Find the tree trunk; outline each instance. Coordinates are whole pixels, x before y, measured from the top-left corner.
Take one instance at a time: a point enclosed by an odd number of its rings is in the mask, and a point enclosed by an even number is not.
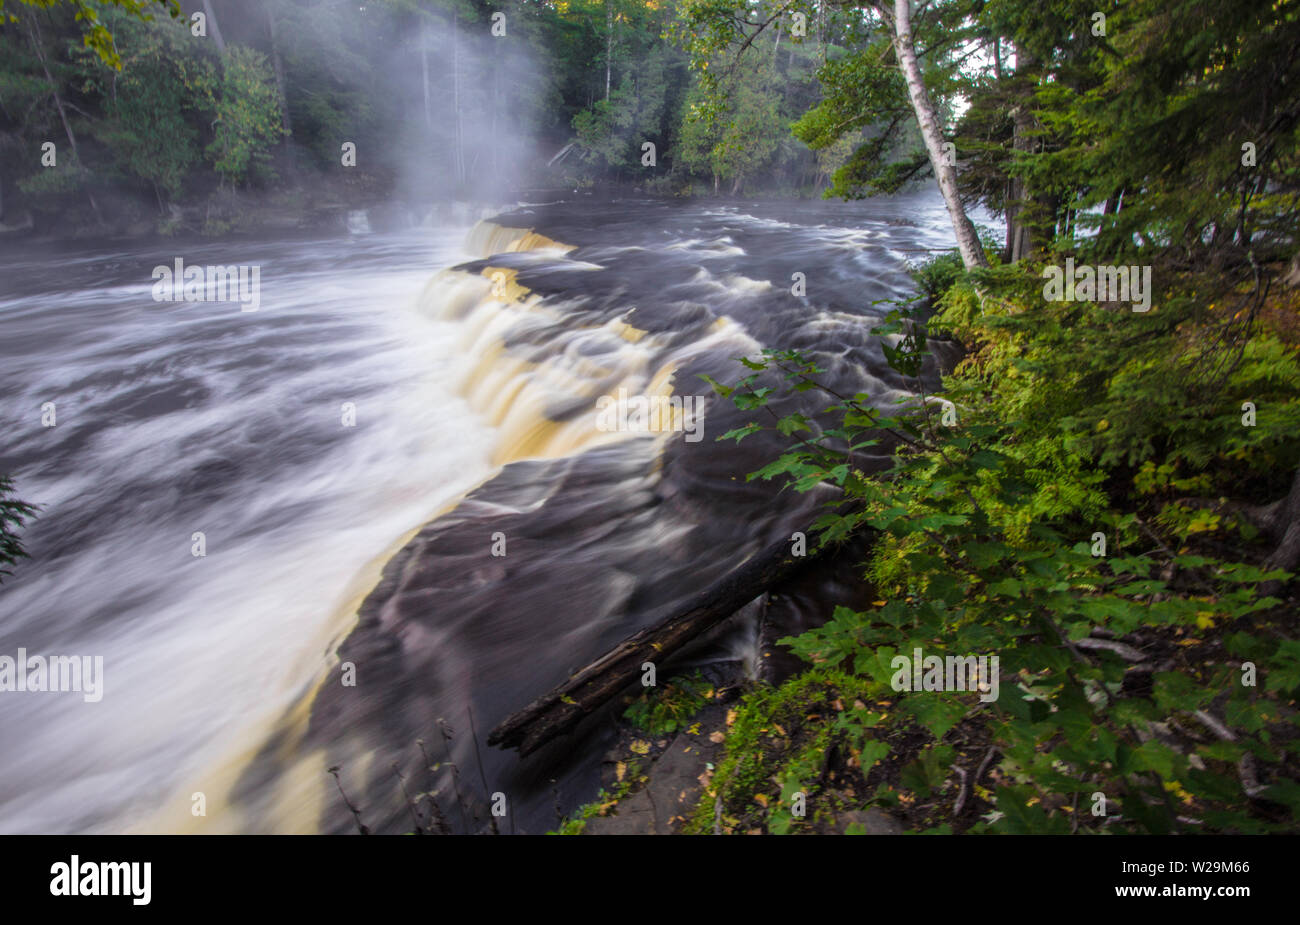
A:
[[[826,53],[824,39],[824,0],[818,0],[817,5],[817,38],[818,54],[821,58],[824,65],[826,62]]]
[[[968,269],[988,265],[974,225],[966,214],[959,197],[955,168],[945,162],[943,140],[936,112],[924,83],[913,43],[910,0],[894,0],[892,20],[892,42],[907,85],[909,96],[928,154],[951,220],[964,266]],[[887,23],[892,18],[883,4],[876,7]]]
[[[212,6],[210,0],[202,0],[202,4],[206,18],[208,27],[210,28],[212,37],[217,47],[219,55],[224,58],[226,53],[225,44]]]
[[[1275,503],[1262,519],[1267,534],[1278,542],[1277,547],[1262,566],[1267,570],[1282,570],[1294,572],[1300,563],[1300,469],[1296,470],[1288,496]],[[1262,583],[1258,592],[1263,596],[1275,595],[1280,591],[1283,583],[1276,581]]]
[[[424,116],[427,130],[432,128],[431,113],[431,91],[429,78],[428,55],[428,27],[422,27],[421,34],[421,55]]]
[[[647,660],[659,668],[671,655],[709,629],[725,620],[813,557],[795,557],[790,554],[790,541],[784,540],[749,559],[696,597],[684,610],[677,611],[656,625],[636,633],[561,684],[496,726],[486,739],[490,746],[517,747],[524,756],[551,740],[574,729],[586,717],[615,698],[639,677]]]
[[[1028,184],[1023,178],[1012,176],[1009,181],[1006,211],[1007,229],[1007,261],[1016,262],[1028,256],[1038,245],[1033,232],[1033,222],[1042,220],[1043,201],[1034,199]],[[1031,53],[1023,47],[1012,45],[1011,49],[1015,57],[1015,91],[1020,101],[1010,110],[1013,121],[1013,151],[1018,159],[1034,151],[1038,143],[1035,137],[1036,121],[1033,111],[1033,99],[1037,62]]]
[[[498,131],[498,114],[500,106],[500,93],[499,88],[501,68],[493,68],[493,89],[492,112],[490,135],[491,141],[490,147],[492,162],[492,170],[494,178],[500,176],[499,162],[500,146]]]
[[[281,56],[279,51],[277,31],[275,17],[272,6],[266,6],[265,10],[268,23],[272,63],[275,77],[280,97],[280,105],[283,127],[287,133],[292,133],[292,126],[287,97],[287,88]]]
[[[1288,266],[1288,271],[1282,279],[1283,284],[1289,288],[1295,288],[1300,287],[1300,251],[1291,260]]]
[[[58,86],[50,70],[43,46],[43,41],[35,12],[29,12],[27,22],[29,39],[48,83],[66,136],[78,169],[82,168],[77,145]],[[86,193],[87,197],[98,224],[103,225],[104,221],[93,194],[87,186]]]
[[[1008,244],[1008,259],[1014,263],[1027,256],[1033,250],[1033,241],[1030,227],[1024,220],[1025,208],[1029,193],[1027,185],[1022,177],[1014,176],[1010,180],[1006,213]],[[1012,110],[1013,124],[1013,150],[1018,153],[1026,153],[1032,150],[1033,142],[1032,136],[1033,120],[1027,109],[1027,103],[1023,103]]]
[[[453,27],[453,98],[455,113],[455,131],[456,141],[455,154],[456,174],[458,181],[458,190],[464,188],[466,177],[463,140],[463,127],[460,100],[459,39],[458,11],[454,14]]]
[[[605,83],[605,93],[604,98],[606,102],[609,100],[611,84],[613,34],[613,15],[612,0],[605,0],[607,19],[607,37]]]

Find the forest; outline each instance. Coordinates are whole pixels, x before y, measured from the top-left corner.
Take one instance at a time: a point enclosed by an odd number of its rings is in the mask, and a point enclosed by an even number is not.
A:
[[[705,439],[740,447],[764,434],[782,447],[747,477],[791,496],[833,495],[806,531],[817,556],[849,555],[866,604],[836,607],[823,624],[780,640],[807,670],[750,690],[696,732],[726,745],[673,831],[721,834],[863,832],[880,811],[905,831],[933,833],[1296,833],[1300,806],[1300,624],[1300,0],[358,0],[5,1],[0,26],[0,230],[6,237],[205,236],[336,226],[349,208],[425,216],[452,201],[508,206],[535,193],[681,201],[853,200],[938,189],[955,246],[911,265],[914,291],[869,322],[901,399],[838,391],[817,359],[779,343],[705,379],[744,422]],[[623,700],[626,720],[651,739],[678,734],[720,691],[685,675]],[[654,781],[643,750],[633,749],[612,784],[556,827],[576,835]],[[43,516],[8,479],[0,487],[0,578],[22,580],[23,529]],[[932,676],[930,657],[995,653],[994,704]],[[597,711],[613,699],[568,686],[548,701]],[[739,596],[747,601],[773,590],[789,573],[775,568]],[[960,663],[986,684],[989,663]],[[517,745],[527,737],[514,726],[496,741]],[[996,218],[998,229],[976,227],[975,210]]]
[[[723,49],[694,48],[688,7],[656,3],[518,3],[500,7],[478,2],[261,2],[237,0],[182,4],[112,3],[10,5],[0,35],[5,52],[0,88],[0,192],[5,197],[0,219],[13,226],[29,219],[63,232],[105,221],[119,228],[154,223],[165,231],[182,221],[173,207],[204,206],[200,229],[214,234],[231,227],[240,193],[282,193],[287,207],[308,211],[302,191],[340,174],[344,143],[355,146],[343,196],[350,201],[465,199],[504,201],[521,188],[628,184],[662,196],[704,191],[812,194],[846,161],[858,129],[812,148],[792,135],[788,126],[820,98],[815,72],[853,38],[847,16],[827,6],[789,12],[764,39],[764,54],[751,56],[728,78],[740,91],[724,116],[708,109],[709,64],[717,68]],[[43,144],[53,139],[63,169],[51,172],[42,160]]]

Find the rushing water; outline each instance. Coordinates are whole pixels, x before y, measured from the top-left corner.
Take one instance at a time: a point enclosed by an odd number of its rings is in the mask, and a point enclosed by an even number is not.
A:
[[[43,512],[24,535],[30,555],[0,587],[0,653],[103,656],[104,699],[88,704],[79,693],[0,692],[0,831],[345,831],[351,822],[324,769],[333,764],[377,831],[409,830],[392,765],[397,764],[413,790],[446,788],[445,771],[429,776],[415,740],[441,744],[434,721],[445,717],[457,731],[452,752],[472,801],[507,792],[518,831],[543,830],[557,795],[566,806],[590,797],[600,730],[525,762],[480,744],[486,730],[623,636],[661,616],[753,552],[804,524],[814,498],[773,500],[770,488],[744,481],[771,446],[723,447],[715,437],[741,421],[734,409],[712,402],[698,375],[737,379],[736,357],[771,345],[813,351],[837,383],[887,399],[896,387],[867,331],[876,301],[907,293],[906,261],[951,244],[946,214],[933,195],[857,204],[560,204],[522,209],[493,223],[327,239],[97,249],[10,247],[0,253],[0,467]],[[154,302],[151,271],[182,256],[187,264],[259,265],[260,308],[244,313],[236,302]],[[631,395],[700,396],[702,441],[597,428],[595,400],[623,388]],[[815,623],[837,591],[829,580],[788,596],[785,626]],[[752,662],[743,626],[718,645]],[[356,686],[341,684],[341,661],[354,667]],[[794,273],[804,274],[806,295],[790,293]],[[203,532],[207,555],[194,556],[194,533]],[[491,555],[498,533],[508,543],[506,556]],[[201,791],[207,815],[190,811]]]

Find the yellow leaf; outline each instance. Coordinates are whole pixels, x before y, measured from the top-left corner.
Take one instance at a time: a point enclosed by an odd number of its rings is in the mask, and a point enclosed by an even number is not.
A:
[[[764,807],[768,807],[769,801],[768,796],[758,793],[753,796],[754,801]]]
[[[639,739],[632,742],[629,747],[634,754],[643,755],[648,754],[650,747],[650,743]]]
[[[620,782],[623,781],[627,769],[626,762],[620,761],[616,763],[616,780]]]

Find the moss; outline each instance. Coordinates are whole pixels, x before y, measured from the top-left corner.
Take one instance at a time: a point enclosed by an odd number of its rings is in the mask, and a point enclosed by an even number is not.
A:
[[[814,669],[777,687],[763,686],[746,695],[729,718],[726,753],[685,828],[689,834],[713,833],[721,797],[721,832],[788,831],[810,828],[815,816],[812,798],[821,790],[833,750],[848,744],[849,732],[840,722],[847,704],[870,700],[884,691],[880,684],[828,669]],[[792,794],[801,790],[806,794],[808,814],[801,819],[790,815]]]
[[[564,819],[557,830],[547,831],[547,835],[580,835],[584,833],[587,823],[591,818],[607,815],[614,807],[647,780],[646,776],[641,774],[639,763],[629,762],[623,780],[618,783],[611,792],[601,788],[594,800],[577,808],[572,815]]]

